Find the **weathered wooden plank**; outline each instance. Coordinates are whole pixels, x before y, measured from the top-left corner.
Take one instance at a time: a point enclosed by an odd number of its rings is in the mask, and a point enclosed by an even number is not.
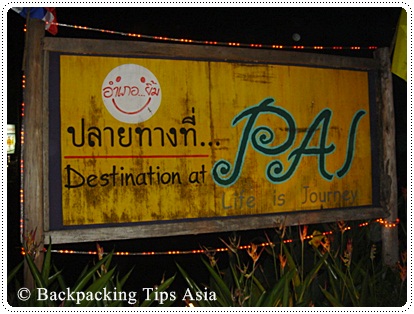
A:
[[[349,221],[354,220],[363,220],[381,217],[387,219],[387,215],[382,208],[372,207],[374,208],[355,208],[335,210],[327,210],[271,215],[240,217],[222,219],[200,220],[196,221],[153,223],[131,226],[108,228],[102,228],[50,231],[46,233],[45,242],[49,243],[49,235],[52,240],[52,244],[84,242],[96,241],[120,240],[135,238],[147,238],[168,236],[189,235],[209,233],[272,228],[282,225],[289,226],[308,224],[313,224],[345,220]]]
[[[382,48],[376,52],[375,57],[380,61],[381,67],[380,76],[381,92],[378,96],[382,99],[378,103],[378,111],[380,114],[381,132],[382,159],[381,170],[381,204],[389,215],[388,221],[393,222],[398,218],[398,191],[397,183],[395,133],[395,119],[393,95],[392,79],[389,48]],[[395,266],[398,261],[398,228],[382,227],[382,243],[383,247],[382,251],[384,263],[389,266]]]
[[[26,45],[26,55],[24,72],[26,77],[26,87],[24,95],[25,110],[24,123],[24,144],[23,151],[24,173],[23,183],[24,193],[24,232],[26,233],[37,230],[36,242],[40,243],[39,250],[42,250],[43,230],[43,160],[44,153],[43,148],[43,53],[41,44],[44,33],[44,22],[36,19],[28,19],[27,31],[28,33]],[[29,288],[33,287],[33,282],[32,277],[27,267],[25,267],[25,286]],[[38,266],[42,264],[43,255],[41,253],[35,261]]]
[[[186,44],[154,43],[149,42],[79,39],[51,38],[47,37],[45,40],[44,49],[48,51],[67,53],[88,54],[120,56],[149,56],[155,58],[169,57],[178,59],[183,58],[240,62],[259,63],[287,64],[292,65],[307,65],[336,68],[362,70],[371,70],[379,68],[379,64],[376,59],[368,58],[362,58],[339,56],[301,52],[282,51],[266,49],[257,49],[226,47],[207,46]]]
[[[44,57],[43,82],[43,104],[45,104],[43,107],[43,117],[42,115],[43,123],[43,154],[42,158],[43,162],[43,172],[45,180],[43,180],[43,192],[44,224],[44,231],[48,231],[50,222],[49,221],[50,210],[49,205],[49,180],[46,178],[49,178],[49,108],[48,104],[49,96],[48,98],[49,86],[49,73],[48,69],[49,61],[48,55],[46,52],[43,57]]]

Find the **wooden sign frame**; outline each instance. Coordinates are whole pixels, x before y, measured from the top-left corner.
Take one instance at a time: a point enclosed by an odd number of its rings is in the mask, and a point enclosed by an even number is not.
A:
[[[29,78],[27,84],[41,86],[41,88],[29,87],[28,91],[37,94],[29,97],[26,105],[32,106],[26,114],[26,120],[35,117],[36,122],[32,121],[26,124],[26,132],[32,140],[42,138],[42,145],[28,144],[25,149],[25,190],[30,190],[34,183],[37,192],[25,194],[25,230],[37,228],[43,231],[44,243],[48,243],[50,239],[53,244],[156,237],[270,228],[276,227],[282,224],[286,226],[331,222],[343,220],[360,220],[393,217],[394,204],[390,204],[390,193],[394,195],[394,183],[395,170],[385,166],[393,157],[389,153],[390,147],[384,147],[384,141],[388,141],[380,132],[372,139],[379,148],[379,158],[373,158],[373,163],[380,173],[377,179],[381,184],[374,184],[378,198],[375,206],[316,211],[293,212],[261,215],[175,221],[144,222],[112,227],[68,228],[54,231],[50,227],[50,219],[49,164],[49,85],[48,70],[50,53],[57,52],[86,55],[145,57],[192,59],[232,62],[269,63],[284,65],[293,65],[364,71],[370,71],[374,76],[376,108],[370,108],[374,111],[384,113],[384,107],[389,107],[383,100],[387,98],[386,85],[390,83],[384,77],[388,72],[381,63],[381,58],[368,59],[307,53],[226,47],[149,43],[142,42],[81,39],[43,38],[43,45],[38,54],[32,57],[37,60],[36,75]],[[393,122],[383,122],[393,118],[389,112],[388,116],[379,115],[374,129],[379,130],[387,123],[393,127]],[[385,177],[392,177],[391,181],[381,181]]]

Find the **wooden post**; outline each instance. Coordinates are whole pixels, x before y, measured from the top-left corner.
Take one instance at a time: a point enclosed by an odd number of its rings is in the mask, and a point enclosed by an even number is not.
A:
[[[25,48],[24,73],[26,77],[26,87],[24,93],[24,101],[25,105],[24,114],[24,135],[23,158],[24,171],[23,178],[24,200],[24,231],[25,235],[32,231],[36,230],[36,242],[41,243],[39,248],[42,252],[43,246],[43,139],[43,50],[42,45],[45,29],[45,25],[42,20],[29,18],[27,24],[27,32]],[[34,282],[27,265],[25,265],[24,276],[25,286],[30,289],[34,289]],[[43,254],[36,256],[35,263],[38,267],[42,264]]]
[[[390,222],[395,222],[398,217],[398,195],[396,163],[395,130],[395,121],[392,79],[389,48],[381,48],[376,51],[375,57],[380,63],[380,78],[381,90],[380,97],[379,112],[382,134],[382,153],[381,190],[381,194],[382,205],[389,214],[386,220]],[[382,255],[384,264],[391,267],[395,267],[398,260],[398,229],[382,226]]]

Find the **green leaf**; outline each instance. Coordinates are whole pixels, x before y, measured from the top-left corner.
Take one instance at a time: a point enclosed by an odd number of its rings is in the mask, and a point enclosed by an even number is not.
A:
[[[292,280],[296,272],[296,270],[290,270],[284,274],[276,284],[275,284],[271,290],[266,293],[266,296],[264,301],[262,305],[266,307],[272,307],[277,306],[281,302],[283,298],[283,294],[285,285],[291,283]]]
[[[212,268],[210,264],[204,259],[202,259],[202,260],[204,264],[207,268],[210,274],[216,283],[219,289],[220,296],[222,296],[224,300],[223,301],[228,305],[226,306],[231,306],[233,303],[232,299],[232,295],[228,287],[224,281],[219,275],[216,271],[216,270]]]
[[[263,292],[267,291],[266,290],[263,286],[261,282],[254,276],[252,276],[252,278],[255,284],[260,292],[261,296],[263,293]]]
[[[299,290],[298,296],[297,303],[301,303],[304,302],[304,296],[307,291],[309,291],[311,283],[314,280],[322,266],[326,261],[328,256],[327,252],[318,262],[307,275],[303,281],[303,282]]]
[[[174,276],[169,278],[166,280],[160,285],[159,285],[157,290],[154,289],[151,293],[148,298],[143,301],[140,306],[143,307],[147,307],[149,306],[155,301],[156,293],[159,293],[167,290],[175,279],[176,274]],[[159,305],[163,305],[165,304],[161,304]]]
[[[107,286],[108,282],[112,277],[115,270],[115,268],[112,268],[112,269],[108,271],[101,277],[94,281],[92,283],[85,291],[85,296],[90,291],[93,295],[97,292],[102,290],[105,286]],[[78,306],[85,307],[87,307],[93,305],[97,301],[93,299],[89,300],[85,299],[80,302]]]
[[[196,292],[201,292],[202,294],[202,291],[181,266],[177,263],[176,262],[177,267],[187,283],[191,292],[194,294],[198,293]],[[214,304],[208,301],[201,300],[196,302],[199,306],[206,307],[210,307],[214,306]],[[221,299],[220,295],[218,295],[217,300],[222,306],[226,306],[224,301]]]
[[[8,274],[7,281],[7,285],[13,280],[22,267],[24,263],[24,261],[21,261],[17,266],[13,268],[11,272]]]
[[[286,279],[283,289],[282,307],[287,307],[289,306],[289,302],[290,292],[289,294],[290,281],[287,281]]]
[[[371,298],[371,294],[372,290],[370,288],[370,277],[368,273],[367,272],[363,272],[362,278],[363,277],[362,285],[360,295],[360,305],[363,306],[373,306],[375,296],[374,294],[372,300]]]
[[[325,296],[332,306],[337,307],[342,307],[344,306],[341,302],[325,289],[321,287],[320,288],[321,290]]]
[[[251,305],[254,307],[261,307],[265,300],[267,295],[265,291],[260,295],[260,296],[257,301],[258,302],[256,302],[253,304]]]
[[[101,265],[105,263],[110,256],[112,254],[110,254],[104,257],[99,261],[90,269],[89,270],[86,268],[79,279],[78,278],[78,282],[71,291],[72,291],[75,296],[76,292],[77,292],[82,290],[94,275],[96,272],[101,266]],[[73,300],[67,300],[64,305],[68,306],[73,304]]]
[[[60,289],[63,291],[65,291],[67,287],[67,286],[63,277],[61,273],[62,273],[62,271],[58,271],[55,265],[53,265],[54,271],[56,272],[57,276],[57,280],[59,284]]]
[[[326,259],[325,262],[324,262],[330,272],[330,275],[333,276],[336,281],[338,279],[336,275],[334,270],[332,268],[330,264]],[[323,258],[325,256],[316,248],[314,248],[314,252],[316,252],[316,253],[319,257]],[[334,262],[333,264],[335,265],[335,260],[332,262]],[[329,254],[328,252],[327,254]]]
[[[115,286],[117,291],[123,291],[123,287],[125,283],[129,277],[132,272],[134,268],[134,267],[120,280],[118,274],[116,277],[116,281]],[[123,305],[123,300],[116,300],[106,305],[109,307],[118,307]],[[129,304],[132,305],[134,304]],[[136,299],[135,301],[137,301]]]
[[[48,287],[50,287],[53,283],[54,285],[54,281],[57,280],[62,277],[62,270],[55,272],[52,276],[48,277]]]
[[[294,286],[297,287],[299,286],[301,282],[300,279],[299,274],[297,270],[297,266],[295,262],[286,245],[282,242],[284,253],[286,255],[287,261],[287,265],[288,265],[290,270],[295,270],[295,273],[293,279]]]
[[[45,281],[46,285],[49,286],[49,279],[51,267],[51,244],[49,244],[49,245],[46,252],[44,256],[43,264],[41,273],[44,281]]]
[[[86,275],[89,270],[89,265],[85,265],[84,269],[82,271],[78,277],[78,278],[75,284],[73,285],[75,286],[79,285],[79,284]]]
[[[359,306],[359,295],[354,285],[351,277],[346,273],[345,273],[335,265],[332,265],[335,271],[344,284],[345,287],[353,306]]]
[[[236,270],[233,263],[230,263],[230,267],[229,265],[233,278],[233,280],[235,284],[237,289],[239,290],[243,289],[241,287],[241,283],[242,283],[239,278]]]
[[[30,272],[31,273],[38,288],[47,288],[47,286],[44,280],[42,275],[35,264],[32,258],[29,254],[27,254],[23,256],[25,256],[25,260],[29,268]]]
[[[334,297],[339,300],[340,298],[341,285],[341,281],[338,280],[336,276],[334,277],[330,271],[329,274],[328,272],[329,276],[330,289],[333,294]]]
[[[112,250],[108,255],[107,261],[106,261],[104,265],[107,270],[111,267],[110,266],[114,252],[114,250]]]
[[[134,269],[134,266],[119,282],[118,279],[118,275],[117,277],[116,286],[119,292],[120,291],[121,291],[123,286],[124,286],[125,283],[128,279]]]

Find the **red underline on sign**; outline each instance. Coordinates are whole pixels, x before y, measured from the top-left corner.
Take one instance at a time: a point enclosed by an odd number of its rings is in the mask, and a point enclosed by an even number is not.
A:
[[[167,158],[206,158],[210,156],[208,155],[203,155],[199,154],[201,155],[132,155],[126,156],[120,155],[116,155],[94,156],[65,156],[64,159],[146,159]]]

